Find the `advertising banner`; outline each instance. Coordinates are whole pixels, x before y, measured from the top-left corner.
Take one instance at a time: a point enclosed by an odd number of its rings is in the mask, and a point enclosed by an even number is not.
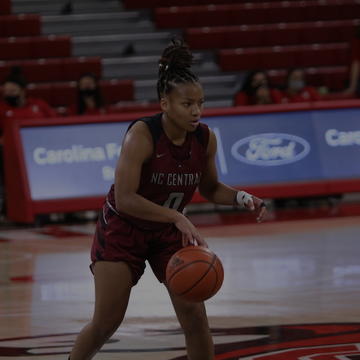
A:
[[[324,177],[328,179],[351,178],[360,178],[360,111],[356,109],[344,109],[340,110],[326,110],[313,112],[312,116],[314,127],[314,131],[319,151],[320,163]]]
[[[220,180],[230,185],[239,186],[298,182],[348,178],[360,178],[360,109],[346,109],[285,112],[245,115],[234,115],[207,117],[202,119],[214,132],[217,138],[218,146],[216,161]],[[100,123],[28,127],[20,129],[26,168],[32,200],[64,199],[105,195],[113,182],[116,162],[121,150],[121,143],[130,122]]]
[[[99,196],[106,194],[114,179],[115,164],[121,149],[121,143],[129,123],[102,123],[59,126],[25,127],[20,130],[23,145],[25,162],[30,186],[32,200],[59,199],[76,197]]]
[[[319,157],[316,140],[311,121],[311,112],[297,112],[295,113],[276,113],[221,117],[216,117],[204,120],[215,132],[218,142],[217,165],[220,179],[229,185],[252,185],[285,182],[322,179],[323,175],[319,163]]]

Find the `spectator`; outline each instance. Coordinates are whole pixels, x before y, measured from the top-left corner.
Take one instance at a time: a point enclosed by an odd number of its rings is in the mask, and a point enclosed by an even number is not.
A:
[[[313,101],[317,101],[321,99],[320,95],[315,88],[306,84],[305,73],[303,69],[299,68],[295,68],[288,71],[285,89],[282,95],[281,103],[293,103]]]
[[[267,84],[262,84],[255,88],[254,89],[254,94],[251,100],[253,105],[259,105],[272,104],[274,103],[273,99],[271,95],[271,91]]]
[[[44,100],[36,98],[31,98],[26,96],[26,89],[27,83],[21,72],[20,67],[14,67],[4,82],[2,92],[3,99],[0,103],[0,126],[2,131],[5,119],[14,118],[19,118],[23,119],[30,118],[45,118],[56,117],[56,111],[49,106]]]
[[[5,80],[2,89],[2,100],[0,100],[0,213],[5,214],[4,187],[3,150],[2,143],[3,145],[2,133],[5,120],[18,118],[19,119],[42,118],[57,117],[55,110],[50,107],[46,102],[41,99],[26,97],[26,91],[27,83],[21,72],[21,68],[15,66]]]
[[[351,42],[351,55],[348,86],[345,90],[344,93],[348,95],[353,95],[359,97],[360,95],[360,38],[360,26],[358,26],[355,31],[355,35]]]
[[[69,108],[69,115],[95,115],[102,114],[106,113],[103,103],[99,82],[95,74],[87,73],[82,75],[78,81],[78,89],[77,102],[76,106]]]
[[[267,74],[262,70],[256,70],[247,74],[241,89],[235,96],[234,101],[235,106],[278,103],[281,101],[281,93],[276,89],[270,87],[269,80]]]

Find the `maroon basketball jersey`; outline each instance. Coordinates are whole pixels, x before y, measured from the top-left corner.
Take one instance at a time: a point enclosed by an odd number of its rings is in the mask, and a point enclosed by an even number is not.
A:
[[[149,200],[159,205],[175,209],[181,212],[190,201],[201,179],[202,173],[206,164],[206,155],[209,136],[209,130],[206,124],[200,124],[194,132],[187,133],[186,139],[183,145],[179,146],[172,143],[163,130],[161,119],[163,114],[158,114],[151,117],[142,118],[132,123],[129,128],[137,121],[144,121],[148,126],[152,136],[154,145],[154,150],[150,159],[142,165],[140,184],[137,193]],[[119,215],[128,219],[133,223],[141,227],[148,228],[158,227],[165,224],[143,220],[120,212]],[[112,186],[108,195],[108,200],[115,209],[114,192],[114,186]]]

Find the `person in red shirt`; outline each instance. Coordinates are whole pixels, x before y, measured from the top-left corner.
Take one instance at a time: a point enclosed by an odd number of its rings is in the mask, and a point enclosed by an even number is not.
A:
[[[5,121],[10,121],[13,119],[24,119],[45,118],[49,118],[57,116],[56,112],[44,101],[41,99],[26,97],[26,88],[27,84],[25,78],[22,76],[20,68],[14,67],[11,72],[5,80],[2,89],[2,100],[0,100],[0,199],[4,199],[3,192],[4,189],[3,184],[4,172],[2,159],[3,147],[3,140],[2,135]],[[2,205],[0,205],[0,212],[4,213],[5,209],[4,205],[4,201],[1,201]]]
[[[348,87],[343,91],[347,95],[353,95],[359,97],[360,95],[360,26],[358,26],[355,31],[355,35],[351,41],[350,45],[351,53],[349,69],[349,76]]]
[[[95,284],[95,310],[91,322],[84,327],[78,336],[69,358],[73,360],[91,359],[120,325],[125,315],[131,290],[143,274],[147,260],[158,280],[166,285],[165,271],[168,261],[177,250],[189,245],[207,246],[206,242],[191,222],[182,212],[191,199],[196,189],[210,202],[227,205],[237,204],[257,213],[257,220],[261,221],[267,211],[262,200],[243,191],[238,190],[219,182],[216,169],[216,137],[213,131],[200,121],[204,99],[204,93],[198,78],[191,70],[193,56],[182,40],[174,40],[164,51],[159,62],[159,74],[157,89],[162,113],[136,120],[130,125],[123,141],[115,173],[115,182],[110,188],[97,223],[91,255]],[[214,347],[203,302],[188,302],[168,291],[185,336],[188,358],[194,360],[214,360]]]
[[[320,95],[315,88],[306,84],[305,73],[303,69],[299,68],[295,68],[288,71],[288,73],[284,93],[283,91],[282,96],[281,103],[295,103],[302,102],[317,101],[321,99]]]
[[[49,106],[43,99],[27,97],[26,90],[27,83],[24,77],[22,76],[20,68],[15,67],[5,80],[2,89],[2,99],[0,102],[0,127],[2,132],[4,123],[7,119],[18,119],[51,118],[57,116],[56,111]]]
[[[76,105],[69,108],[68,115],[97,115],[106,113],[104,106],[98,79],[95,74],[87,73],[82,75],[78,81],[78,86],[77,101]]]
[[[236,93],[234,99],[234,106],[259,105],[279,103],[281,98],[281,94],[279,90],[271,87],[269,81],[268,77],[265,71],[261,70],[255,70],[248,73],[239,92]]]

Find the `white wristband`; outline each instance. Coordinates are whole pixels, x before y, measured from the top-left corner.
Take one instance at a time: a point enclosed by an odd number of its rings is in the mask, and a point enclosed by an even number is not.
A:
[[[248,193],[244,191],[238,191],[236,195],[236,202],[237,202],[239,206],[244,207],[248,202],[248,201],[252,200],[252,196]]]

